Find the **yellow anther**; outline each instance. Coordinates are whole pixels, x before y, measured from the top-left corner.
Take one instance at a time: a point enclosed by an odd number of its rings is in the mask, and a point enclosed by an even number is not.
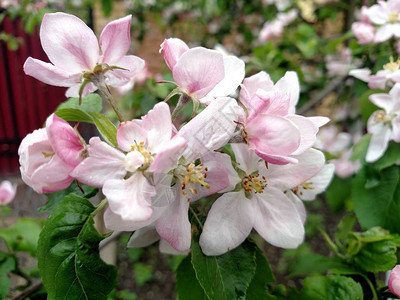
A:
[[[391,12],[389,15],[389,23],[394,23],[398,22],[398,17],[399,17],[398,13],[394,12]]]
[[[389,58],[389,62],[382,66],[384,70],[390,70],[388,71],[394,72],[398,70],[399,70],[400,66],[400,59],[397,59],[395,62],[394,60],[392,56]]]
[[[53,157],[55,154],[55,152],[48,153],[44,152],[42,152],[42,155],[46,158]]]
[[[260,177],[263,179],[261,180],[259,179],[259,175],[258,173],[255,175],[248,175],[244,177],[242,181],[242,185],[244,189],[246,192],[250,192],[254,191],[256,193],[263,193],[264,190],[267,185],[267,181],[266,181],[264,176]]]

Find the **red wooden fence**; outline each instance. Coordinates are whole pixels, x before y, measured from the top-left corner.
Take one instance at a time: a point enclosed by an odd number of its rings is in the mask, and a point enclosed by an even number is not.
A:
[[[56,87],[47,85],[23,73],[23,65],[26,59],[30,56],[48,62],[48,59],[41,46],[38,31],[31,35],[26,34],[23,29],[19,20],[12,20],[5,18],[0,25],[0,30],[18,37],[22,38],[23,44],[15,51],[9,50],[4,42],[0,42],[0,175],[19,173],[19,168],[17,150],[22,139],[29,133],[38,128],[42,127],[48,115],[54,111],[58,104],[65,100],[65,88]]]

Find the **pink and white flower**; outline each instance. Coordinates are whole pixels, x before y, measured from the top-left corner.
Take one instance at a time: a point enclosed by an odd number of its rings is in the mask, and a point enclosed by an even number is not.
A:
[[[250,149],[254,150],[256,154],[268,162],[275,164],[284,164],[298,162],[295,156],[302,153],[308,149],[314,144],[319,127],[326,123],[330,119],[324,118],[308,118],[294,114],[295,110],[295,106],[299,97],[299,84],[296,72],[287,72],[284,77],[274,85],[267,73],[260,72],[250,77],[245,79],[240,94],[240,100],[246,108],[247,112],[246,120],[244,121],[242,130],[244,138]]]
[[[117,139],[119,150],[102,141],[97,137],[91,138],[88,152],[89,156],[77,166],[71,174],[75,178],[84,183],[89,185],[103,188],[103,193],[107,197],[111,211],[125,222],[141,222],[150,219],[153,214],[153,208],[152,197],[156,196],[156,178],[152,183],[144,173],[166,174],[177,165],[179,159],[186,145],[185,140],[181,137],[173,137],[173,127],[169,108],[166,103],[159,103],[140,120],[135,120],[121,123],[117,132]],[[109,222],[106,217],[105,222]]]
[[[370,22],[374,24],[379,26],[376,32],[374,40],[376,43],[383,42],[393,37],[400,38],[400,2],[397,0],[389,0],[387,1],[378,1],[378,4],[373,5],[365,11],[365,15],[369,18]]]
[[[369,162],[374,162],[382,157],[388,146],[390,139],[398,143],[400,142],[400,84],[395,84],[388,94],[374,94],[370,96],[369,100],[382,109],[374,112],[369,118],[367,126],[368,131],[372,136],[367,152],[366,161]]]
[[[391,292],[395,295],[399,297],[400,297],[400,265],[396,265],[392,270],[390,273],[388,284],[388,286]]]
[[[84,148],[79,137],[68,123],[54,114],[53,114],[46,120],[46,128],[39,129],[27,135],[22,141],[18,150],[21,174],[24,182],[31,187],[38,193],[50,193],[67,188],[72,183],[73,179],[69,174],[80,162],[83,158]]]
[[[259,34],[258,39],[261,43],[264,43],[271,39],[275,38],[279,38],[282,36],[284,28],[294,21],[297,17],[298,13],[296,9],[292,9],[285,13],[280,12],[274,20],[266,22],[263,26]]]
[[[17,185],[16,183],[12,184],[10,181],[6,180],[5,180],[0,183],[0,206],[6,205],[12,202],[14,199],[16,195],[17,189]]]
[[[228,96],[234,92],[242,81],[245,75],[244,62],[235,56],[229,55],[224,55],[219,51],[208,49],[201,47],[190,48],[182,40],[175,38],[170,38],[163,41],[161,48],[165,62],[172,72],[173,77],[178,86],[189,96],[199,100],[205,104],[209,104],[212,98]]]
[[[284,248],[295,248],[301,244],[304,237],[303,216],[294,203],[286,196],[284,192],[292,189],[316,175],[321,169],[325,161],[322,153],[312,148],[298,156],[298,164],[271,165],[267,168],[262,160],[244,144],[231,144],[236,158],[237,167],[243,171],[231,177],[233,187],[239,183],[242,188],[238,191],[225,193],[215,201],[207,217],[200,239],[200,245],[205,255],[220,255],[240,245],[247,237],[253,228],[267,241],[273,245]],[[226,166],[227,169],[232,168],[231,164]]]
[[[359,44],[364,45],[364,44],[368,44],[374,41],[375,35],[375,30],[374,26],[367,22],[356,22],[352,24],[352,31],[354,35],[357,39]]]
[[[101,33],[99,42],[91,29],[81,20],[75,16],[59,12],[45,15],[41,24],[40,33],[41,44],[51,63],[48,63],[29,57],[24,64],[25,73],[47,84],[69,88],[66,93],[66,97],[77,97],[85,76],[89,74],[95,77],[92,81],[100,81],[99,73],[105,72],[105,84],[113,86],[119,86],[124,84],[142,70],[145,64],[143,60],[133,55],[125,55],[130,47],[130,29],[131,15],[108,23]],[[97,89],[96,85],[92,82],[84,87],[83,97]]]

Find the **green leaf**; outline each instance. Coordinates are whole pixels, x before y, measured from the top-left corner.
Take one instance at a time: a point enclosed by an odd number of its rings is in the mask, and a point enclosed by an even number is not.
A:
[[[326,192],[326,200],[330,208],[334,212],[339,212],[344,209],[346,200],[350,198],[351,190],[351,178],[343,179],[335,175]]]
[[[63,109],[59,109],[54,113],[58,116],[66,121],[83,122],[89,123],[93,123],[93,121],[91,117],[85,112],[79,109],[75,108],[65,108]]]
[[[136,262],[133,267],[134,271],[134,276],[136,283],[140,286],[144,285],[146,282],[150,281],[153,277],[153,269],[154,269],[152,265],[140,263],[141,262]]]
[[[400,144],[392,141],[391,143],[390,141],[388,148],[380,159],[373,164],[373,166],[376,170],[380,171],[395,164],[396,162],[400,160]]]
[[[104,14],[106,17],[110,16],[110,14],[112,10],[112,0],[101,0],[102,6],[102,10]]]
[[[400,193],[399,176],[400,170],[398,166],[393,166],[383,170],[379,175],[379,180],[378,184],[371,188],[366,188],[369,179],[367,178],[368,171],[366,167],[362,168],[353,181],[352,200],[354,204],[355,213],[362,228],[366,229],[379,226],[389,230],[394,233],[400,233],[400,222],[398,222],[398,217],[400,214]]]
[[[41,226],[42,220],[30,219],[21,219],[10,227],[0,229],[0,238],[4,240],[9,247],[15,251],[24,251],[29,252],[32,256],[36,256],[36,252],[39,235],[41,230]]]
[[[366,124],[371,114],[375,111],[380,109],[380,108],[373,104],[369,99],[370,95],[378,93],[383,92],[382,90],[378,90],[374,89],[376,90],[367,90],[364,94],[359,97],[359,102],[360,112],[364,122],[364,124]]]
[[[204,291],[197,280],[196,275],[191,262],[191,255],[188,255],[180,264],[177,270],[177,276],[176,274],[177,282],[176,286],[178,298],[180,300],[201,300],[208,299]]]
[[[100,113],[102,110],[102,101],[101,97],[97,94],[91,94],[86,97],[82,98],[81,104],[79,104],[79,98],[70,98],[66,101],[62,103],[57,107],[56,111],[60,109],[77,109],[84,112],[96,112]]]
[[[60,117],[67,121],[85,122],[89,123],[93,123],[92,117],[87,113],[92,112],[100,113],[102,110],[102,100],[100,96],[96,94],[90,94],[89,96],[82,98],[82,102],[79,106],[79,98],[71,98],[64,102],[59,105],[56,110],[55,113]]]
[[[85,198],[70,194],[63,199],[60,203],[52,212],[46,222],[40,236],[38,247],[38,264],[43,283],[47,290],[48,294],[48,299],[107,299],[107,294],[115,287],[117,271],[114,267],[103,262],[99,255],[99,243],[104,237],[100,235],[95,229],[92,214],[95,209],[91,203]]]
[[[220,256],[205,256],[201,250],[198,241],[198,236],[194,236],[192,240],[192,263],[198,280],[209,299],[227,300],[240,299],[245,299],[247,289],[254,275],[256,268],[254,260],[255,247],[253,243],[245,242],[240,246]]]
[[[336,300],[340,299],[357,300],[363,300],[363,293],[361,285],[353,280],[354,279],[348,277],[335,275],[331,275],[329,276],[317,276],[307,277],[303,282],[302,299],[307,300]]]
[[[355,215],[351,214],[343,217],[339,224],[337,229],[335,233],[335,240],[340,243],[344,244],[348,238],[349,233],[350,233],[354,226],[356,221],[356,219]]]
[[[87,113],[91,116],[94,123],[105,141],[111,145],[118,147],[116,138],[117,130],[117,129],[113,123],[105,116],[99,113],[93,112],[92,112]]]
[[[254,257],[256,265],[256,270],[251,282],[247,290],[246,297],[247,300],[256,299],[262,300],[271,298],[267,295],[267,284],[270,283],[275,282],[275,278],[267,260],[266,259],[261,249],[260,250],[257,246],[255,250],[255,255]]]
[[[397,249],[395,242],[390,240],[384,240],[382,241],[376,242],[364,244],[364,245],[359,252],[354,258],[354,263],[364,270],[368,272],[373,272],[373,273],[386,271],[392,269],[396,265],[397,259],[396,253]]]
[[[369,134],[365,134],[358,142],[358,143],[354,145],[352,154],[351,159],[353,161],[359,160],[361,161],[365,161],[365,159],[370,141],[371,137],[371,135]]]
[[[82,192],[75,181],[73,181],[69,187],[63,190],[54,193],[48,194],[46,194],[48,201],[42,206],[37,210],[40,212],[50,212],[61,202],[64,197],[71,193],[82,196],[83,197],[88,199],[96,195],[98,191],[98,188],[91,187],[83,184],[80,184],[80,185],[84,191],[83,195]]]
[[[1,252],[0,253],[0,299],[5,299],[11,287],[12,282],[10,276],[9,278],[9,273],[15,269],[16,265],[15,259],[11,256],[9,256]]]

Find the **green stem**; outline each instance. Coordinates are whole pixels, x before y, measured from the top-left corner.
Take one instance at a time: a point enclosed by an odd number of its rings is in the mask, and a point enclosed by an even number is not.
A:
[[[171,118],[173,122],[176,118],[182,111],[186,105],[190,101],[191,97],[185,94],[181,94],[181,95],[175,108],[173,112]]]
[[[203,226],[200,220],[201,219],[199,219],[197,214],[191,206],[189,206],[189,208],[191,212],[195,218],[201,229],[202,230],[203,230]]]
[[[343,255],[339,253],[339,252],[338,248],[330,238],[326,232],[324,230],[320,229],[320,231],[329,248],[334,252],[336,256],[343,258]]]
[[[98,206],[97,205],[95,209],[91,214],[92,218],[93,217],[100,211],[108,204],[108,199],[106,198],[102,200]]]
[[[111,105],[117,116],[120,122],[124,122],[124,119],[115,102],[107,86],[103,85],[98,85],[98,90],[100,95],[102,99],[107,101]]]
[[[372,293],[373,297],[374,300],[378,300],[379,299],[375,289],[372,283],[366,275],[362,274],[360,274],[366,281],[370,288]]]

